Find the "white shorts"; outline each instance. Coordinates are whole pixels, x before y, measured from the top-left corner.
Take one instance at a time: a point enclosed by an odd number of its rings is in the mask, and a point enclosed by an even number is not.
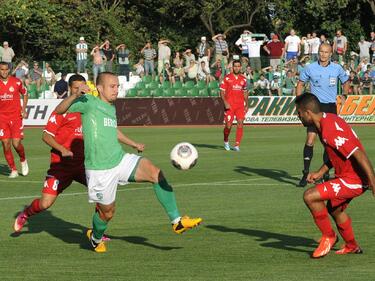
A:
[[[135,154],[126,153],[123,157],[120,163],[115,167],[110,169],[102,170],[90,170],[86,169],[86,176],[87,180],[89,203],[99,203],[104,205],[108,205],[114,202],[116,197],[117,185],[124,185],[128,184],[129,178],[136,167],[141,157]]]

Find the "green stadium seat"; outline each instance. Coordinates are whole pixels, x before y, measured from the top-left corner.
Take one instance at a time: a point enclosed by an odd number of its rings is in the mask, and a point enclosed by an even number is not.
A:
[[[185,82],[183,86],[185,87],[183,88],[189,89],[187,90],[194,88],[195,84],[194,81],[190,81],[192,80]]]
[[[173,88],[176,89],[180,89],[184,86],[183,85],[181,81],[175,81],[174,85],[173,83]]]
[[[139,89],[138,92],[138,96],[141,97],[148,97],[152,94],[150,94],[151,90],[147,88],[143,88],[145,89]]]
[[[175,90],[172,88],[167,88],[163,89],[163,96],[167,97],[171,97],[175,95]]]
[[[198,89],[198,95],[204,97],[205,97],[209,96],[208,91],[208,89],[206,88],[202,88],[204,89]]]
[[[209,88],[208,92],[209,94],[209,96],[216,97],[220,96],[219,95],[219,91],[220,92],[219,88]]]
[[[199,96],[199,89],[195,87],[191,88],[187,90],[188,96],[195,97]]]
[[[209,85],[208,83],[208,88],[211,89],[218,89],[219,87],[219,82],[215,80],[214,81],[210,81]]]
[[[148,88],[152,90],[159,88],[159,83],[155,81],[151,81],[150,83],[145,85],[147,89]]]
[[[144,76],[143,75],[142,81],[146,84],[153,82],[152,81],[152,76],[148,75]]]
[[[138,91],[139,90],[145,89],[146,85],[145,87],[145,82],[141,81],[137,83],[135,87]]]
[[[150,94],[152,95],[150,96],[157,97],[162,97],[164,93],[163,90],[164,89],[158,88],[156,89],[151,89]]]
[[[174,95],[179,97],[183,97],[188,95],[187,91],[188,90],[184,88],[180,88],[178,89],[174,89],[175,92]]]
[[[171,83],[168,81],[163,81],[162,85],[161,86],[162,89],[167,89],[171,88]]]
[[[38,94],[36,84],[31,84],[27,86],[27,91],[30,99],[36,99],[38,98]]]
[[[207,86],[205,81],[201,80],[199,80],[196,85],[196,88],[201,89],[208,87]]]
[[[126,94],[126,97],[136,97],[137,95],[137,89],[133,88],[132,88],[128,90]]]

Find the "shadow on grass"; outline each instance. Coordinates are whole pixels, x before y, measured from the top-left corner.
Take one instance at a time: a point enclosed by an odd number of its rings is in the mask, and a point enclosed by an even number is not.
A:
[[[268,178],[276,180],[280,182],[290,184],[294,186],[296,185],[296,181],[299,181],[299,178],[291,176],[290,174],[285,171],[276,169],[270,169],[254,168],[243,166],[236,166],[234,169],[235,172],[249,176],[257,175]]]
[[[59,239],[64,242],[70,244],[77,244],[82,249],[92,250],[92,248],[88,241],[86,234],[88,228],[79,224],[68,222],[53,215],[51,211],[47,210],[30,218],[21,232],[9,234],[10,236],[16,238],[22,235],[38,234],[39,233],[45,232],[54,237]],[[140,245],[162,250],[169,250],[178,249],[182,247],[175,247],[161,246],[147,242],[148,238],[137,236],[107,236],[113,240],[122,240],[132,244]]]
[[[224,152],[224,147],[219,145],[205,144],[192,143],[193,146],[200,148],[207,148],[212,149],[223,150]]]
[[[10,170],[8,166],[9,165],[4,164],[0,164],[0,175],[4,175],[8,176],[10,172]]]
[[[255,241],[258,241],[260,246],[268,248],[272,248],[285,250],[299,252],[307,253],[310,255],[312,251],[301,249],[302,246],[304,248],[309,247],[315,249],[318,244],[315,240],[303,237],[270,232],[260,230],[239,228],[230,228],[225,226],[215,225],[208,225],[204,226],[210,229],[226,233],[236,233],[256,238]]]

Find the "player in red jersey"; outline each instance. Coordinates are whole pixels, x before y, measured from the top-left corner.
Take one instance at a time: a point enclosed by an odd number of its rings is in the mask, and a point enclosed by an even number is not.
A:
[[[318,100],[314,94],[307,93],[297,97],[295,101],[298,115],[304,126],[315,126],[328,155],[329,161],[323,164],[320,169],[316,172],[309,173],[307,179],[310,183],[314,183],[321,178],[332,166],[335,170],[335,178],[331,180],[327,181],[305,191],[304,196],[305,203],[310,210],[314,219],[315,223],[322,233],[319,245],[312,255],[313,258],[319,258],[327,255],[336,242],[338,238],[331,225],[328,214],[332,216],[337,226],[339,232],[346,243],[341,250],[336,251],[336,254],[363,253],[354,237],[351,221],[345,210],[351,200],[365,192],[367,188],[372,189],[373,196],[375,193],[375,177],[373,168],[360,141],[349,125],[341,118],[334,114],[321,112]]]
[[[10,72],[8,64],[4,62],[0,62],[0,139],[2,143],[4,155],[11,171],[9,178],[14,178],[18,176],[17,170],[11,148],[12,144],[20,158],[22,170],[22,175],[26,176],[29,172],[28,164],[25,155],[24,145],[22,145],[23,133],[23,124],[22,119],[26,117],[26,109],[28,98],[27,92],[23,85],[22,81],[14,77],[9,75]],[[21,95],[22,95],[23,100],[22,107],[20,101]]]
[[[228,141],[234,118],[235,116],[237,120],[237,125],[235,145],[232,149],[238,152],[243,134],[243,123],[246,113],[248,109],[248,100],[247,81],[245,76],[240,73],[241,69],[241,62],[238,60],[233,60],[233,72],[225,76],[220,86],[220,92],[222,100],[223,100],[225,109],[224,118],[225,125],[224,130],[224,146],[225,150],[230,150],[230,146]]]

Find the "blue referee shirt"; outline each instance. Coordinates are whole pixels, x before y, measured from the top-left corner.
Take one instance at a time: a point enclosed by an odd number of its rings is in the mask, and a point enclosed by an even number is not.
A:
[[[341,83],[345,83],[349,78],[342,66],[338,64],[330,62],[326,67],[321,66],[318,62],[314,62],[305,67],[305,69],[301,72],[299,80],[305,83],[310,82],[311,93],[317,97],[321,103],[336,103],[337,89],[338,79],[340,79]]]

